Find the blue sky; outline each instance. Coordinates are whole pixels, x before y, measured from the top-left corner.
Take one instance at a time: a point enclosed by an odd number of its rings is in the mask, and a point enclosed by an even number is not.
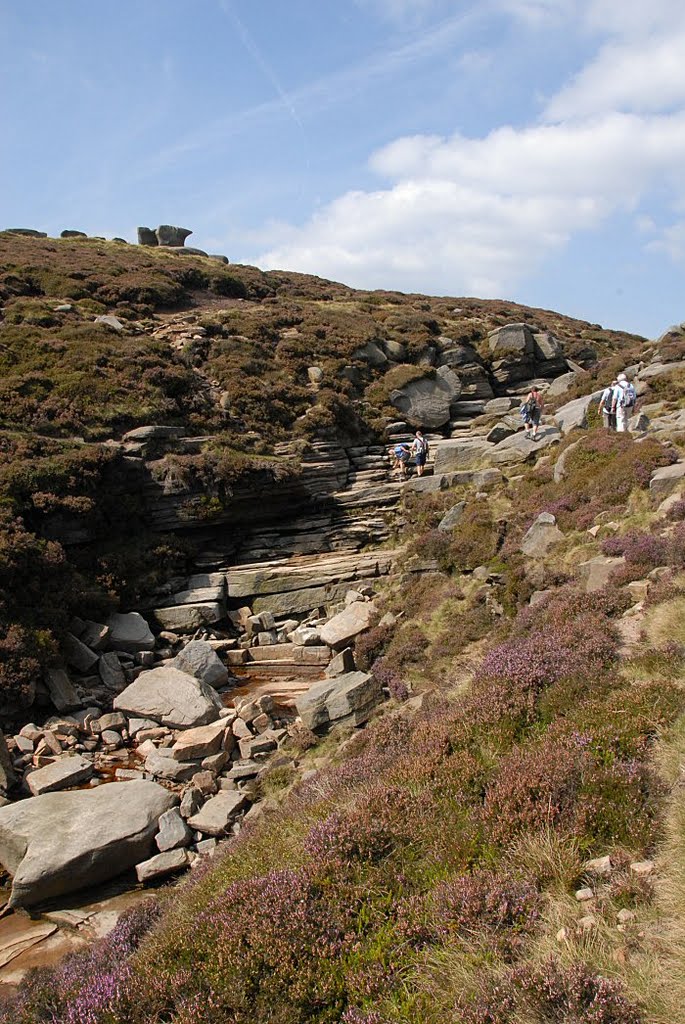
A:
[[[193,229],[190,243],[242,262],[314,273],[362,287],[506,298],[652,336],[685,318],[685,4],[680,0],[98,0],[0,0],[0,92],[0,225],[35,227],[56,235],[64,227],[134,240],[137,224],[175,223]]]

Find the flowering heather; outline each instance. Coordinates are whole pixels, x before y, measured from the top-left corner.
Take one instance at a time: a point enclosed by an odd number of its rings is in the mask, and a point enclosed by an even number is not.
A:
[[[409,691],[407,686],[398,672],[394,669],[387,665],[385,659],[381,657],[376,659],[372,666],[371,670],[379,683],[388,690],[392,697],[401,702],[406,701],[409,696]]]
[[[669,559],[669,546],[666,538],[633,530],[621,536],[607,538],[602,545],[603,553],[610,556],[622,555],[628,564],[638,566],[646,571],[652,568],[666,564]]]

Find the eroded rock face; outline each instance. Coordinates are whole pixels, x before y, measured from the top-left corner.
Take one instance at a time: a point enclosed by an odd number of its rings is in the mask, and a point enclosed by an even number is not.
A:
[[[130,868],[150,855],[160,816],[177,803],[177,798],[152,781],[104,784],[96,789],[61,793],[49,793],[0,808],[0,861],[13,877],[10,907],[31,906],[63,894],[104,882]]]
[[[138,717],[151,719],[171,728],[186,729],[208,724],[218,718],[222,703],[215,690],[205,683],[174,667],[162,666],[141,673],[113,702],[113,708]]]
[[[391,393],[390,400],[410,424],[417,428],[428,429],[438,429],[450,421],[450,408],[462,394],[462,382],[455,372],[445,365],[435,370],[435,375],[410,382],[404,387]]]

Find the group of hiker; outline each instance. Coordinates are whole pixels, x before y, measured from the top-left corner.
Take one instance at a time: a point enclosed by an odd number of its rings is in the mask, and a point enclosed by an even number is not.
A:
[[[399,471],[400,479],[406,479],[408,475],[408,467],[409,461],[413,457],[418,477],[423,475],[428,453],[428,443],[421,431],[417,430],[411,444],[404,442],[398,442],[391,451],[391,455],[393,462],[392,468]]]
[[[627,432],[629,418],[634,411],[636,400],[635,386],[629,381],[625,373],[621,372],[602,392],[599,405],[605,429]],[[417,430],[411,442],[398,442],[390,451],[393,469],[399,472],[400,479],[407,479],[410,460],[413,458],[418,477],[423,475],[428,455],[428,443],[421,431]],[[544,407],[544,398],[537,385],[533,385],[520,408],[525,434],[533,441],[537,440],[539,428]]]
[[[634,385],[629,381],[626,374],[622,372],[602,392],[599,405],[603,420],[603,424],[605,428],[619,432],[626,432],[628,428],[628,420],[634,410],[636,401],[636,393]]]

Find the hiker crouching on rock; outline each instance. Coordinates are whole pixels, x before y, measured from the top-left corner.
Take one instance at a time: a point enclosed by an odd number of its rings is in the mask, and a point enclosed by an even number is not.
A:
[[[417,469],[417,474],[420,478],[423,474],[428,454],[428,443],[420,430],[417,430],[411,446],[411,451],[414,457],[415,464]]]
[[[617,379],[617,384],[613,391],[612,410],[616,419],[616,431],[625,433],[628,429],[628,420],[634,409],[636,400],[636,392],[633,384],[629,382],[625,373],[619,373]]]
[[[616,378],[604,390],[601,396],[599,406],[602,415],[604,427],[609,430],[616,430],[616,415],[613,406],[614,396],[614,392],[618,384],[618,379]]]
[[[538,435],[538,431],[544,403],[543,397],[536,385],[533,385],[520,411],[523,419],[526,436],[530,436],[531,440],[536,440]]]
[[[392,451],[393,463],[393,470],[399,470],[400,475],[400,479],[408,479],[407,467],[411,454],[411,447],[406,443],[397,443]]]

